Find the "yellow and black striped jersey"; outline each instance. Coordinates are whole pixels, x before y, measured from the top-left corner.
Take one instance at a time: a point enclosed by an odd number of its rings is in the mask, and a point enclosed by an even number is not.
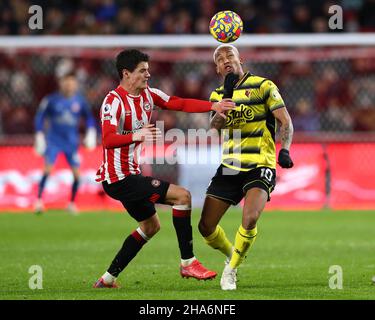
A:
[[[275,146],[276,120],[272,112],[277,109],[285,106],[277,87],[272,81],[246,72],[243,77],[236,83],[234,90],[232,100],[236,103],[236,108],[228,112],[225,126],[222,131],[224,135],[223,151],[222,156],[222,164],[230,168],[242,171],[248,171],[257,167],[266,166],[272,168],[276,168],[276,150]],[[212,92],[210,97],[210,101],[214,102],[222,100],[223,95],[223,85]]]

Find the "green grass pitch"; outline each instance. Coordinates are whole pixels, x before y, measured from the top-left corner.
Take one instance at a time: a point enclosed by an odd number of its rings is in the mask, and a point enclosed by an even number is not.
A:
[[[239,270],[238,291],[230,292],[221,291],[219,283],[224,261],[223,255],[205,245],[197,229],[199,210],[193,213],[194,244],[196,256],[208,267],[219,272],[217,279],[205,282],[192,279],[182,279],[179,274],[179,259],[177,242],[172,223],[171,212],[159,210],[162,226],[160,232],[145,246],[119,278],[121,289],[93,289],[92,285],[105,270],[129,233],[136,227],[136,223],[126,214],[106,212],[84,214],[73,216],[61,211],[48,212],[40,217],[29,214],[0,214],[0,273],[1,277],[0,300],[13,299],[155,299],[243,299],[247,300],[260,299],[375,299],[375,286],[371,281],[375,273],[375,240],[374,236],[375,212],[365,211],[360,212],[344,211],[263,212],[258,224],[258,237],[252,250]],[[232,240],[241,220],[241,210],[233,209],[224,216],[221,224]],[[40,265],[43,271],[43,289],[30,290],[29,285],[29,268],[33,265]],[[328,268],[333,265],[341,266],[343,273],[343,289],[332,289],[328,286],[331,275]]]

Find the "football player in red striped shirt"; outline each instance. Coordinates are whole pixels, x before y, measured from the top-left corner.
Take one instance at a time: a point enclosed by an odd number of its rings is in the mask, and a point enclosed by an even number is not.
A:
[[[153,107],[157,106],[164,109],[187,112],[196,112],[200,113],[214,111],[225,117],[225,112],[234,108],[234,103],[227,99],[215,103],[194,99],[185,99],[174,96],[170,96],[160,90],[148,87],[148,80],[150,79],[148,55],[134,49],[121,51],[116,58],[116,66],[120,79],[120,84],[105,97],[100,113],[102,128],[103,162],[97,173],[97,181],[102,183],[105,192],[111,197],[121,202],[131,216],[138,222],[139,226],[125,240],[122,247],[116,255],[108,269],[93,286],[97,288],[107,287],[111,288],[116,287],[116,279],[128,264],[142,248],[160,229],[160,221],[155,209],[155,203],[172,205],[173,223],[176,232],[181,255],[180,273],[182,277],[191,277],[201,280],[211,279],[216,276],[216,272],[206,269],[196,258],[193,252],[191,218],[191,196],[189,191],[180,186],[142,175],[139,164],[142,142],[147,141],[153,142],[161,138],[161,131],[150,123]]]

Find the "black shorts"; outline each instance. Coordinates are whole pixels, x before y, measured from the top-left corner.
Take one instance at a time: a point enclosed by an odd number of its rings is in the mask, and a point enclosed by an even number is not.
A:
[[[112,198],[120,201],[131,216],[139,222],[148,219],[156,212],[155,207],[155,203],[164,203],[165,199],[170,183],[150,177],[146,177],[140,174],[136,175],[130,175],[117,182],[109,184],[105,181],[102,183],[104,191]]]
[[[207,195],[220,199],[228,203],[235,205],[241,201],[248,190],[255,187],[260,188],[266,191],[268,195],[268,202],[270,199],[270,193],[273,191],[276,184],[276,170],[266,167],[259,167],[246,172],[234,170],[222,165],[220,165],[215,175],[212,179],[208,187],[206,194]]]

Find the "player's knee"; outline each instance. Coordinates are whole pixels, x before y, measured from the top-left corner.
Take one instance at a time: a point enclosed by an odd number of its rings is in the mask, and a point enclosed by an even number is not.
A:
[[[154,236],[154,235],[160,231],[160,222],[155,222],[151,224],[149,224],[143,227],[144,230],[143,230],[146,235],[150,238]]]
[[[78,171],[73,170],[73,178],[75,181],[79,181],[80,179],[80,175]]]
[[[208,236],[214,232],[215,228],[206,223],[207,222],[201,219],[198,225],[198,228],[200,233],[203,237],[207,237]]]
[[[247,211],[247,214],[245,214],[245,215],[243,220],[245,229],[249,230],[254,228],[256,225],[261,213],[261,211],[259,210],[253,209],[255,210]]]
[[[182,188],[180,192],[176,203],[174,204],[179,205],[184,205],[191,206],[191,193],[187,190],[183,188]]]
[[[152,236],[153,236],[159,232],[161,227],[160,228],[160,223],[156,223],[153,227],[151,231],[152,232]]]

